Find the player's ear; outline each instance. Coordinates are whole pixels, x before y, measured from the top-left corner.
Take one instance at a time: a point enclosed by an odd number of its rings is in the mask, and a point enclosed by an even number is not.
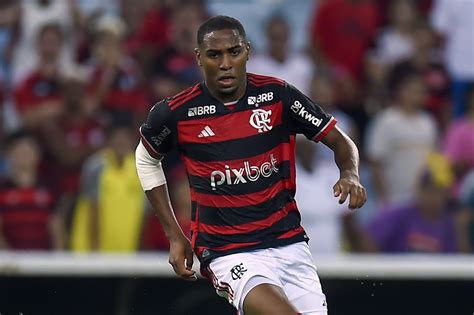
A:
[[[200,52],[198,48],[195,48],[194,51],[197,64],[201,67],[202,67],[202,64],[200,58],[201,57]]]

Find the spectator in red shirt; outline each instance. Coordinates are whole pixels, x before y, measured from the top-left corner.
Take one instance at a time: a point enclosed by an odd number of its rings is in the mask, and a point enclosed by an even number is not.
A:
[[[79,178],[83,162],[94,152],[103,146],[105,140],[104,129],[102,124],[97,117],[93,116],[89,111],[89,103],[88,99],[85,95],[85,83],[79,78],[65,78],[62,88],[62,97],[64,104],[64,109],[61,114],[42,128],[41,133],[43,144],[45,150],[47,169],[46,171],[50,180],[54,179],[58,194],[67,197],[74,199],[79,187]]]
[[[360,78],[365,54],[376,34],[379,18],[377,5],[372,0],[323,0],[316,10],[311,27],[311,39],[313,51],[317,62],[335,68],[343,74],[355,78]]]
[[[37,44],[38,64],[35,70],[29,74],[14,92],[16,107],[22,123],[25,128],[36,128],[43,124],[47,123],[52,119],[60,114],[62,106],[60,86],[61,84],[61,69],[59,65],[59,57],[63,48],[64,40],[64,35],[60,26],[56,24],[47,24],[40,29],[37,39]]]
[[[127,48],[140,62],[142,69],[148,79],[151,74],[153,58],[163,50],[169,43],[169,11],[162,1],[158,1],[154,0],[150,9],[143,13],[143,15],[139,22],[135,31],[131,30],[131,34],[127,40]],[[136,2],[129,1],[129,6],[136,6]],[[124,10],[128,10],[127,6]]]
[[[200,24],[204,20],[205,16],[203,8],[198,4],[191,2],[184,2],[183,6],[176,6],[172,11],[170,23],[170,44],[162,50],[155,60],[154,67],[152,92],[155,99],[159,99],[176,94],[181,90],[202,80],[201,72],[195,61],[194,49],[196,46],[195,39],[195,35]]]
[[[25,250],[39,250],[64,249],[65,243],[65,235],[63,221],[59,211],[55,211],[55,198],[48,187],[43,185],[40,181],[37,170],[40,159],[40,149],[32,135],[23,131],[18,131],[8,136],[5,142],[7,159],[9,168],[7,177],[0,184],[0,249]]]
[[[115,17],[105,16],[99,19],[97,23],[92,56],[89,83],[87,90],[96,109],[101,109],[111,121],[118,122],[141,121],[148,111],[149,107],[149,101],[147,92],[144,86],[144,81],[139,68],[132,58],[126,53],[124,44],[125,26],[121,20]]]

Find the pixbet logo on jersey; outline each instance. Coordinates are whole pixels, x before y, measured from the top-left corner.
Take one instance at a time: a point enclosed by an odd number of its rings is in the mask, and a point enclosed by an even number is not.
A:
[[[319,127],[322,122],[322,119],[320,119],[315,116],[311,113],[306,110],[302,103],[297,100],[295,100],[290,109],[296,114],[310,122],[317,127]]]
[[[243,167],[239,168],[231,168],[227,165],[224,166],[224,171],[216,170],[211,173],[210,183],[212,190],[216,190],[216,186],[219,186],[225,184],[230,185],[245,184],[249,182],[254,182],[258,180],[260,176],[267,177],[271,176],[275,171],[276,173],[280,170],[276,167],[278,161],[272,153],[270,156],[270,161],[264,162],[259,166],[255,166],[251,165],[248,161],[243,161]]]

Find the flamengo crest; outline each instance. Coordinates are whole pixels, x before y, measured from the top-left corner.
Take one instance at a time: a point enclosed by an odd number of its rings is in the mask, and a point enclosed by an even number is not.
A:
[[[249,123],[261,133],[266,132],[272,129],[272,127],[270,124],[271,121],[270,116],[272,114],[272,110],[256,109],[252,111],[252,115],[250,116]]]

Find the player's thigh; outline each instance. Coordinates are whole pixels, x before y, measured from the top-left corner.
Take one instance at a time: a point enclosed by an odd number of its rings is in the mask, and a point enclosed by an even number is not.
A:
[[[296,315],[298,312],[287,298],[283,290],[278,286],[266,283],[258,285],[249,291],[244,300],[243,305],[244,315]]]
[[[301,314],[308,315],[318,315],[327,314],[327,307],[326,298],[322,290],[321,284],[318,276],[316,267],[314,264],[312,256],[306,243],[302,242],[287,247],[284,251],[285,256],[294,258],[285,265],[285,269],[280,270],[279,274],[283,284],[283,288],[288,298]]]

